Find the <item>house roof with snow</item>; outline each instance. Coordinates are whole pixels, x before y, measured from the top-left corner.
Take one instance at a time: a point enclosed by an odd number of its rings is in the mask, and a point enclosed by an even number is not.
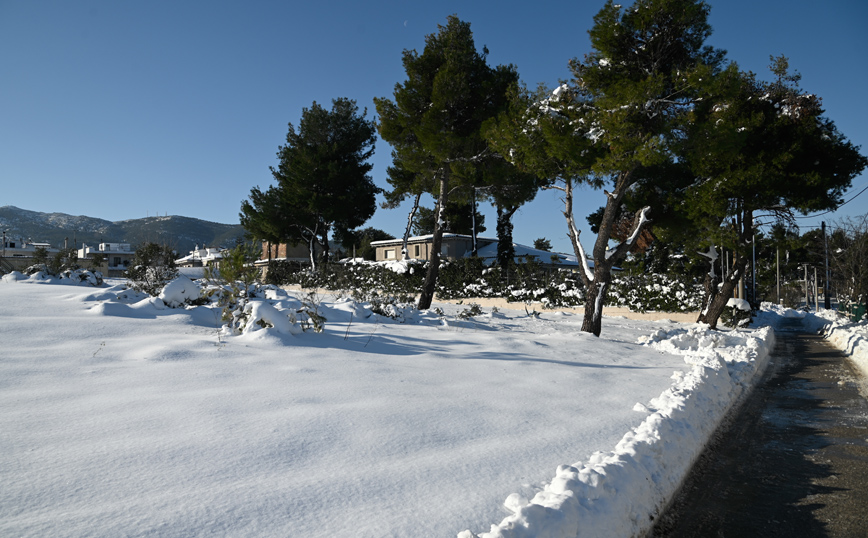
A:
[[[553,265],[562,266],[566,268],[575,268],[580,266],[575,255],[546,251],[537,249],[517,243],[513,243],[516,263],[520,263],[525,260],[532,259],[548,265]],[[496,264],[498,241],[494,239],[494,242],[479,248],[477,255],[485,260],[486,265]],[[471,257],[467,253],[464,257]],[[589,262],[593,268],[593,262],[589,261]]]
[[[224,250],[219,248],[213,248],[209,247],[199,248],[198,244],[192,252],[188,255],[179,259],[175,260],[176,265],[183,266],[194,266],[207,265],[211,263],[222,259]]]

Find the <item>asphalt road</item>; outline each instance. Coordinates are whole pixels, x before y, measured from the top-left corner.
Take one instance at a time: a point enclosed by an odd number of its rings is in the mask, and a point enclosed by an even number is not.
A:
[[[699,537],[868,537],[868,402],[866,398],[868,383],[859,377],[845,356],[816,335],[788,332],[777,332],[778,341],[768,372],[743,405],[715,435],[714,439],[701,457],[668,511],[661,516],[651,536],[668,538]]]

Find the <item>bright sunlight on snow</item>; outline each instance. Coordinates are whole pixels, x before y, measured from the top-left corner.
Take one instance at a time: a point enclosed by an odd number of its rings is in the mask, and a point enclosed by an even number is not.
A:
[[[332,296],[319,297],[320,312],[326,319],[324,333],[299,331],[291,316],[301,299],[276,287],[258,301],[254,319],[240,336],[224,335],[219,310],[209,306],[167,307],[197,292],[186,279],[163,291],[166,301],[134,292],[117,280],[105,286],[62,285],[62,281],[8,274],[0,284],[0,388],[0,535],[9,536],[457,536],[561,536],[564,531],[588,536],[639,529],[669,496],[719,420],[762,367],[773,339],[770,329],[713,333],[701,326],[607,318],[601,339],[579,331],[582,316],[555,312],[532,316],[517,310],[492,311],[466,320],[457,316],[464,306],[440,305],[444,313],[411,311],[402,323],[371,313],[370,305]]]

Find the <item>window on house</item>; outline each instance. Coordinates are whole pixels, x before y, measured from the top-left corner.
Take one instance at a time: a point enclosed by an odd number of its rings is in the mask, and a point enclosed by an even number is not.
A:
[[[385,259],[395,259],[395,257],[396,251],[392,249],[393,250],[385,250]]]
[[[419,258],[421,254],[421,245],[414,245],[414,257]]]
[[[448,245],[443,245],[441,249],[441,255],[445,257],[448,257],[449,253],[449,250]]]
[[[112,264],[115,266],[120,266],[121,264],[121,258],[119,257],[114,257],[113,260],[114,263]]]

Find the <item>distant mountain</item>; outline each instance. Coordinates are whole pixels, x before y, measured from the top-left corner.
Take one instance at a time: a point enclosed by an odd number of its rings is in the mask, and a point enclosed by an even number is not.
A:
[[[66,242],[70,247],[80,248],[83,243],[94,246],[101,242],[128,243],[134,246],[149,241],[168,244],[180,254],[185,254],[197,246],[220,246],[231,247],[244,236],[244,229],[239,225],[221,224],[183,216],[151,217],[113,222],[102,219],[84,216],[74,216],[62,213],[46,213],[30,211],[11,206],[2,206],[0,210],[0,231],[6,231],[7,236],[40,242],[49,242],[53,247],[62,248]]]

